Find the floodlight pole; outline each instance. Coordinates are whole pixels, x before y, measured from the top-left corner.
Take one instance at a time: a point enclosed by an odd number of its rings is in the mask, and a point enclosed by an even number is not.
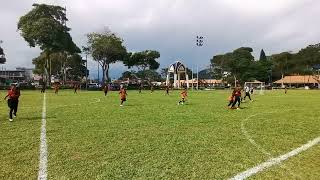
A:
[[[52,85],[51,84],[50,85],[51,81],[49,77],[49,71],[48,73],[49,65],[49,60],[47,57],[46,62],[46,79],[47,83],[46,81],[47,86],[48,86]]]
[[[198,47],[202,47],[203,45],[203,38],[204,40],[203,36],[196,36],[197,40],[196,39],[196,44]],[[199,90],[199,73],[198,64],[197,67],[197,90]]]
[[[199,73],[198,64],[197,67],[197,90],[199,90]]]
[[[320,69],[316,70],[318,71],[318,89],[320,89]]]
[[[86,53],[86,72],[85,70],[86,74],[86,90],[88,90],[88,70],[87,63],[88,65],[87,60],[88,62],[87,57],[88,53]]]
[[[193,76],[194,72],[193,65],[192,66],[192,82],[191,80],[192,86],[192,92],[194,89],[194,84],[193,86],[194,80],[194,74]]]
[[[100,79],[99,70],[99,61],[98,63],[98,85],[100,83]]]
[[[51,83],[52,70],[52,61],[50,57],[50,68],[49,66],[50,70],[50,81]]]

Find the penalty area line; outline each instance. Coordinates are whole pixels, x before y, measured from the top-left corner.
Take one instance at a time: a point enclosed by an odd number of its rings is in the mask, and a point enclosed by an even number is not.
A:
[[[48,153],[47,148],[46,129],[46,93],[44,93],[43,101],[42,114],[42,121],[40,139],[40,148],[39,163],[38,180],[46,180],[47,178],[47,163]]]
[[[231,178],[229,179],[234,180],[238,180],[245,179],[266,169],[272,166],[279,164],[284,161],[290,158],[299,154],[304,151],[305,151],[314,146],[320,143],[320,137],[318,137],[314,139],[305,144],[300,147],[289,152],[283,155],[279,156],[278,157],[269,159],[269,160],[254,167],[242,172]]]

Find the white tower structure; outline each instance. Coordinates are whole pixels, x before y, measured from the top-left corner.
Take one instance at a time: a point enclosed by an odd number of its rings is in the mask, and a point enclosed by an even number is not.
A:
[[[168,69],[166,83],[167,87],[170,83],[170,75],[172,72],[174,76],[174,80],[173,87],[176,88],[181,88],[180,78],[182,73],[184,73],[186,78],[187,88],[189,88],[189,78],[187,73],[187,69],[186,66],[179,61],[176,61],[176,62],[170,65]]]

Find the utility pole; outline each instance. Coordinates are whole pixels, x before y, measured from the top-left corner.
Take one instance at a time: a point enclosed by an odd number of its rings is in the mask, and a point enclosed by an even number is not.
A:
[[[318,89],[320,89],[320,69],[316,70],[318,71]]]
[[[202,47],[204,43],[204,37],[202,36],[196,36],[196,40],[197,38],[196,42],[196,46],[198,47]],[[199,73],[198,64],[197,67],[197,90],[199,90]]]
[[[100,75],[99,70],[99,61],[98,64],[98,85],[100,81],[100,76],[99,73]]]
[[[46,74],[46,83],[48,87],[50,85],[49,76],[48,70],[49,68],[49,58],[48,60],[49,56],[46,60],[45,70]]]
[[[88,88],[88,70],[87,63],[88,65],[87,60],[88,62],[87,57],[88,53],[86,53],[86,91]]]
[[[194,69],[192,64],[192,82],[191,80],[192,84],[192,92],[194,89],[194,83],[193,85],[194,81]]]
[[[198,64],[197,67],[197,90],[199,90],[199,73]]]
[[[52,62],[50,58],[50,81],[51,83],[52,73]]]

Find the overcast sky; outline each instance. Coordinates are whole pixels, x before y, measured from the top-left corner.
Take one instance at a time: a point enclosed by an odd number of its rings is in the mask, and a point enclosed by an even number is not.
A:
[[[202,67],[209,65],[210,58],[214,55],[231,51],[242,46],[249,46],[253,48],[255,57],[258,58],[261,49],[263,48],[267,55],[284,51],[296,51],[303,47],[320,42],[320,26],[319,22],[320,12],[320,0],[314,0],[200,0],[92,0],[0,0],[0,15],[1,19],[0,40],[5,41],[2,45],[7,56],[6,69],[12,69],[18,66],[33,67],[31,60],[40,54],[39,48],[30,48],[17,31],[17,24],[19,17],[31,10],[33,3],[43,3],[67,6],[68,27],[72,28],[71,33],[73,39],[79,47],[86,44],[86,33],[103,30],[105,26],[119,35],[123,39],[128,51],[139,51],[150,49],[159,51],[161,55],[160,62],[162,68],[179,59],[190,67],[198,65]],[[126,68],[118,63],[111,66],[111,78],[118,77]],[[90,74],[96,77],[97,66],[95,62],[89,61]],[[204,46],[198,48],[195,44],[197,35],[204,36]]]

